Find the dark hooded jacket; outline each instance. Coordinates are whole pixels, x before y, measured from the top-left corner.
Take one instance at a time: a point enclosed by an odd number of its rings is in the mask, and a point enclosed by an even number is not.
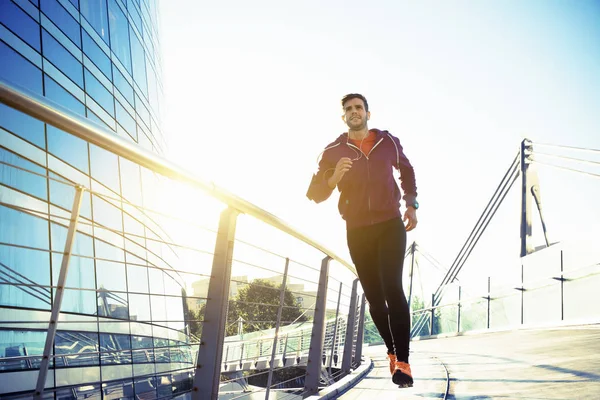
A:
[[[402,196],[393,174],[393,167],[399,171],[403,197],[407,205],[411,205],[415,202],[417,194],[414,170],[411,164],[404,154],[399,139],[388,132],[372,129],[376,135],[375,143],[368,155],[363,155],[359,148],[349,141],[347,132],[341,135],[333,142],[326,147],[320,160],[318,172],[314,174],[307,192],[307,197],[317,203],[321,202],[329,198],[333,190],[328,186],[327,180],[333,175],[336,165],[340,158],[347,157],[353,160],[352,168],[343,176],[337,187],[340,192],[338,208],[342,218],[346,221],[347,229],[371,225],[401,216],[400,209],[400,201]]]

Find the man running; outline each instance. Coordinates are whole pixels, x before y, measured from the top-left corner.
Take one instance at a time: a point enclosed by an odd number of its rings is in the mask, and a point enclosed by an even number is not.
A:
[[[417,226],[416,211],[418,207],[415,177],[413,167],[404,154],[399,139],[388,132],[367,128],[370,115],[367,99],[360,94],[352,93],[343,97],[342,104],[344,113],[342,117],[349,129],[323,150],[318,171],[313,177],[307,193],[309,199],[319,203],[329,198],[336,186],[340,193],[338,208],[342,217],[346,222],[348,248],[369,305],[372,318],[386,345],[393,382],[401,387],[412,387],[413,380],[409,362],[410,314],[402,283],[403,264],[406,247],[406,233]],[[407,209],[402,220],[400,209],[401,192],[393,176],[393,168],[399,169],[401,185]]]

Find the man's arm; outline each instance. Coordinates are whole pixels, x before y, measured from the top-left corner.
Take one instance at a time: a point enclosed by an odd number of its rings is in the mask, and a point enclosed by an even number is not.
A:
[[[329,180],[333,175],[335,170],[323,153],[323,156],[319,163],[319,168],[317,173],[313,175],[309,186],[306,195],[309,199],[319,203],[328,199],[332,193],[335,186],[331,187],[329,184]]]
[[[404,153],[401,145],[398,139],[395,138],[399,153],[399,160],[397,167],[400,173],[400,180],[403,193],[404,193],[403,198],[405,201],[407,208],[414,204],[415,204],[417,196],[417,189],[414,169],[410,162]]]
[[[396,137],[396,142],[399,152],[398,169],[400,173],[400,179],[406,205],[406,211],[404,215],[404,219],[407,233],[417,227],[418,222],[416,214],[417,204],[417,190],[414,169],[407,157],[405,155],[402,147],[398,139]]]
[[[325,155],[319,164],[319,171],[313,177],[306,196],[317,203],[321,202],[329,198],[332,192],[343,177],[347,171],[349,171],[352,165],[351,159],[347,157],[340,158],[334,167],[330,167],[331,162],[325,160]]]

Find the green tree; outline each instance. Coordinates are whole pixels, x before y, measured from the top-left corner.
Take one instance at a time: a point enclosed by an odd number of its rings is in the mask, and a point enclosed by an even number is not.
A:
[[[280,301],[280,291],[281,285],[276,285],[267,280],[261,279],[256,279],[239,290],[233,301],[230,301],[228,309],[228,323],[226,335],[236,335],[238,332],[238,325],[236,322],[240,317],[245,321],[243,325],[244,333],[248,333],[256,331],[274,328],[276,326],[277,312]],[[284,306],[281,317],[282,325],[286,325],[294,321],[299,322],[303,322],[307,320],[306,316],[302,315],[302,311],[293,293],[286,288],[284,292]]]
[[[256,279],[239,290],[237,295],[229,302],[227,316],[226,336],[238,335],[238,320],[242,317],[243,332],[248,333],[261,330],[274,328],[276,324],[278,307],[280,300],[280,287],[267,280],[261,279]],[[286,289],[284,293],[284,306],[281,319],[283,325],[288,324],[292,321],[301,322],[307,321],[307,317],[302,315],[302,311],[292,292]],[[197,313],[188,309],[188,314],[192,320],[204,320],[206,303],[203,303]],[[202,330],[201,323],[190,325],[190,331],[200,337]]]
[[[414,312],[425,308],[424,302],[419,296],[413,295],[411,300],[412,322],[413,326],[418,322],[424,313],[427,317],[427,322],[423,325],[419,331],[415,336],[428,336],[430,333],[430,322],[431,309],[423,312]],[[435,334],[441,332],[441,317],[440,310],[436,308],[435,314],[433,332]]]

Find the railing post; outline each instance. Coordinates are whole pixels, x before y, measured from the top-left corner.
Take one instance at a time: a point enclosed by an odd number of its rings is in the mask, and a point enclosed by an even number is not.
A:
[[[561,321],[565,320],[564,319],[564,284],[565,280],[564,275],[564,264],[563,251],[561,248],[560,257],[560,269],[561,267],[560,283],[561,309]]]
[[[242,342],[240,352],[240,357],[239,364],[240,370],[243,366],[243,362],[244,358],[243,356],[245,344],[246,343]]]
[[[359,366],[362,362],[362,348],[364,337],[364,324],[365,314],[366,298],[363,292],[361,297],[361,301],[359,321],[359,325],[357,335],[357,340],[355,353],[354,360],[356,365]]]
[[[538,182],[532,170],[531,165],[533,148],[530,140],[524,139],[521,144],[520,156],[521,182],[521,222],[520,227],[521,249],[521,258],[533,252],[532,235],[531,200],[532,196],[531,188]]]
[[[309,353],[306,369],[305,388],[304,386],[305,397],[318,393],[319,382],[320,378],[322,361],[321,356],[323,352],[325,327],[325,321],[327,294],[329,271],[329,263],[332,257],[326,256],[322,261],[314,316]]]
[[[339,311],[341,299],[341,296],[343,285],[341,281],[339,287],[337,306],[336,309],[335,323],[333,332],[332,345],[329,362],[328,365],[329,374],[331,375],[331,366],[333,361],[334,353],[335,349],[336,351],[336,341],[338,326]]]
[[[349,373],[352,367],[352,355],[354,343],[355,326],[356,322],[357,300],[357,293],[358,279],[355,279],[352,286],[351,298],[346,331],[342,364],[341,368],[343,374]]]
[[[457,332],[460,332],[461,307],[461,286],[459,286],[458,289],[458,303],[457,328]]]
[[[50,362],[50,358],[56,334],[59,317],[70,260],[75,239],[80,210],[83,195],[85,188],[77,185],[74,198],[71,215],[61,266],[56,288],[44,349],[34,396],[34,399],[42,399],[47,375]]]
[[[282,360],[284,367],[286,363],[286,358],[287,352],[289,335],[286,332],[285,336],[284,347],[282,356]]]
[[[287,279],[289,264],[289,258],[286,258],[285,266],[280,293],[279,306],[277,312],[277,318],[272,348],[268,378],[267,386],[265,395],[265,399],[268,399],[272,382],[273,370],[279,331],[284,303],[285,298],[285,294]]]
[[[435,294],[432,294],[431,305],[431,309],[430,332],[430,336],[434,335],[433,334],[434,328],[435,314],[435,310],[434,306],[435,302]]]
[[[238,211],[228,206],[221,214],[213,259],[213,263],[206,305],[201,341],[197,357],[196,368],[194,376],[192,395],[193,400],[209,399],[216,400],[218,396],[223,348],[224,343],[231,273],[236,223]]]
[[[490,329],[491,311],[491,277],[488,276],[488,284],[487,303],[487,329]]]
[[[521,294],[521,326],[524,322],[524,293],[525,289],[524,284],[524,264],[525,263],[521,262],[521,286],[520,290]]]
[[[411,246],[411,264],[410,273],[409,290],[408,303],[409,311],[411,310],[412,302],[413,280],[414,266],[415,260],[416,242],[413,242]],[[412,322],[412,317],[411,320]]]

